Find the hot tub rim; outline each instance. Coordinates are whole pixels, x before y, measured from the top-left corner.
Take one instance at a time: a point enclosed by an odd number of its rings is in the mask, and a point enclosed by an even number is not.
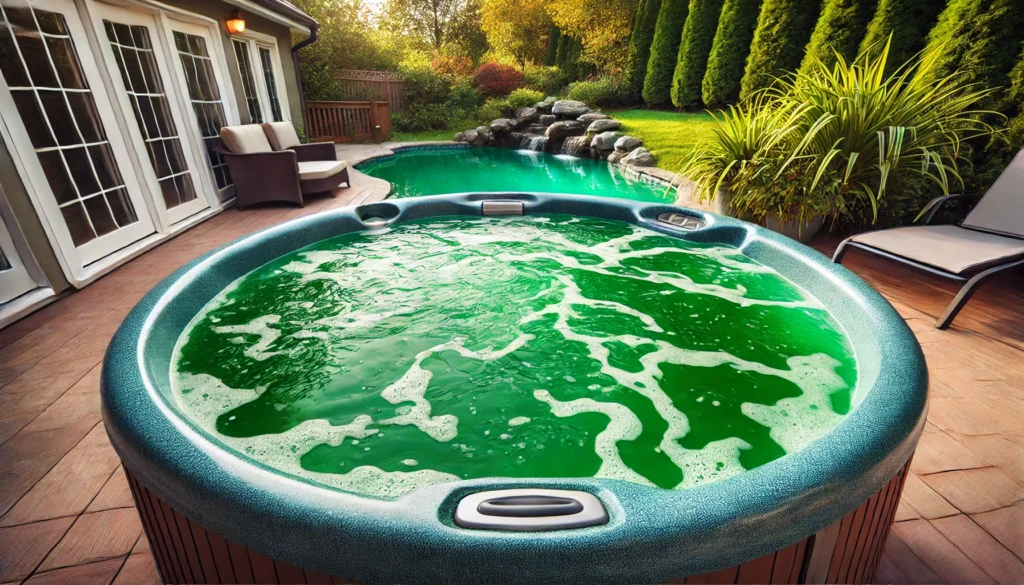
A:
[[[359,221],[353,209],[340,209],[296,220],[248,235],[197,258],[158,284],[132,311],[110,345],[102,374],[104,419],[113,444],[126,465],[150,490],[187,516],[270,557],[340,575],[345,567],[364,572],[347,557],[342,565],[327,565],[297,544],[266,537],[238,525],[237,517],[259,517],[262,524],[310,528],[309,514],[342,517],[358,526],[345,530],[350,545],[361,536],[367,548],[378,547],[385,533],[392,548],[404,547],[417,551],[403,575],[423,575],[430,570],[416,559],[450,547],[455,540],[470,549],[496,547],[510,553],[551,554],[555,547],[606,549],[610,536],[627,537],[630,542],[618,542],[615,550],[630,551],[660,541],[685,542],[688,532],[702,554],[685,555],[658,563],[645,562],[642,571],[655,579],[702,572],[743,562],[811,535],[855,508],[889,480],[910,457],[923,426],[927,377],[922,353],[912,333],[887,302],[858,277],[803,245],[737,220],[700,212],[714,226],[743,230],[749,243],[756,241],[798,252],[798,260],[839,280],[868,313],[885,326],[878,332],[882,363],[874,386],[857,408],[825,436],[800,451],[729,480],[677,492],[659,490],[657,498],[700,509],[699,520],[715,519],[714,526],[673,525],[665,513],[647,519],[660,521],[662,526],[639,533],[613,521],[611,528],[564,531],[531,538],[463,530],[437,523],[426,532],[394,533],[395,527],[409,521],[408,503],[417,500],[442,508],[450,503],[449,494],[513,485],[558,485],[624,495],[627,504],[620,514],[641,514],[630,498],[651,499],[650,488],[608,480],[477,480],[424,488],[390,504],[296,482],[207,444],[188,442],[186,424],[151,398],[159,392],[142,380],[143,352],[136,349],[148,317],[172,288],[213,258],[257,249],[268,235]],[[504,193],[444,195],[388,201],[403,210],[460,209],[471,211],[480,199],[523,199],[529,212],[542,214],[567,205],[589,211],[639,214],[645,208],[670,208],[693,213],[673,206],[585,196]],[[796,514],[797,519],[760,541],[713,551],[715,527],[745,525],[754,516],[770,518],[783,509]],[[902,400],[881,409],[885,425],[875,424],[870,442],[864,432],[850,432],[865,415],[857,413],[873,398],[872,405],[881,394],[874,391],[881,381],[883,386],[902,387]],[[163,417],[158,428],[133,424],[133,420],[147,420],[146,414]],[[745,506],[731,507],[720,504],[727,493],[736,496]],[[796,503],[817,505],[799,514]],[[623,559],[644,557],[635,552],[622,552]],[[867,442],[883,449],[863,449]],[[543,581],[543,570],[533,575]],[[134,384],[125,391],[126,379]]]

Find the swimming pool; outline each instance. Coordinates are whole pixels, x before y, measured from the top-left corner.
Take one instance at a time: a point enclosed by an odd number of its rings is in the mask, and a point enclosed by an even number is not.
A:
[[[515,192],[568,193],[606,197],[615,197],[647,202],[673,203],[676,193],[666,186],[627,176],[621,167],[602,161],[528,150],[515,150],[503,148],[436,147],[432,148],[408,148],[399,150],[392,156],[370,159],[354,167],[368,175],[388,181],[392,186],[390,197],[397,198],[465,192]]]

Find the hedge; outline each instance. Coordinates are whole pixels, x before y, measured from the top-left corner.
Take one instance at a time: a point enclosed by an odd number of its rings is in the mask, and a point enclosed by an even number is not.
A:
[[[663,105],[670,102],[672,81],[679,49],[682,31],[689,11],[689,0],[662,0],[657,20],[644,82],[642,94],[645,102],[651,105]]]
[[[705,104],[715,106],[737,101],[744,72],[744,65],[748,56],[758,18],[762,0],[725,0],[707,65],[707,71],[702,82],[702,97]]]
[[[627,92],[638,97],[642,91],[654,33],[662,0],[640,0],[634,22],[630,40],[628,57],[624,78]]]
[[[869,52],[877,55],[888,40],[890,48],[886,72],[891,73],[918,54],[924,48],[928,33],[936,24],[939,14],[945,6],[945,2],[937,0],[880,0],[874,16],[870,23],[860,48],[860,53]]]
[[[877,5],[877,0],[825,0],[821,16],[818,20],[805,53],[801,68],[806,71],[812,69],[816,59],[830,67],[835,64],[837,51],[849,63],[857,56],[858,50]]]
[[[681,108],[695,106],[701,103],[701,85],[706,71],[708,60],[724,0],[691,0],[688,17],[683,29],[679,53],[673,77],[671,96],[674,105]]]
[[[557,61],[557,52],[560,40],[562,35],[560,30],[557,26],[552,26],[548,39],[547,46],[547,52],[543,65],[550,66],[556,65]]]
[[[741,98],[745,98],[757,91],[771,85],[776,77],[788,71],[796,71],[802,60],[805,47],[809,40],[821,6],[820,0],[765,0],[759,18],[741,86]]]
[[[968,82],[977,82],[989,87],[1005,87],[1009,85],[1009,74],[1017,62],[1020,55],[1020,43],[1024,36],[1024,12],[1019,5],[1019,0],[951,0],[929,35],[925,53],[936,56],[935,76],[943,76],[960,72]]]

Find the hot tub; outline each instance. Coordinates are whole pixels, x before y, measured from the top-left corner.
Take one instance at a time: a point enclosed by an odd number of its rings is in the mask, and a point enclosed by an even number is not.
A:
[[[152,290],[128,316],[109,347],[103,371],[102,395],[105,426],[124,467],[160,573],[166,582],[539,583],[872,583],[912,455],[925,422],[927,374],[920,346],[897,313],[858,277],[808,248],[745,222],[672,206],[583,196],[509,193],[449,195],[383,202],[301,218],[251,235],[189,263]],[[820,436],[792,452],[721,479],[667,489],[607,473],[602,476],[491,477],[484,473],[439,476],[385,498],[348,485],[317,481],[320,476],[273,466],[198,422],[194,412],[186,412],[172,382],[172,363],[184,332],[236,280],[282,256],[346,233],[383,233],[437,217],[586,217],[629,224],[687,242],[729,248],[783,276],[823,307],[845,337],[857,364],[850,411]],[[262,338],[245,351],[266,352],[271,344]],[[538,400],[564,406],[549,394],[534,394]]]

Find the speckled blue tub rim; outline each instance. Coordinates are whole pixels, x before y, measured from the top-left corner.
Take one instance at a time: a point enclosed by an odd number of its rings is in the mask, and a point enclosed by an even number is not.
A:
[[[733,566],[789,546],[832,524],[876,493],[910,459],[924,425],[928,373],[916,338],[893,308],[860,278],[811,249],[765,229],[727,217],[666,205],[571,195],[498,193],[444,195],[388,201],[316,214],[253,233],[190,262],[157,285],[130,313],[108,347],[102,378],[103,413],[108,434],[125,467],[158,497],[195,522],[257,552],[307,569],[370,583],[651,583]],[[676,492],[607,479],[481,479],[428,486],[395,501],[376,500],[318,486],[282,474],[232,452],[183,417],[167,391],[170,352],[188,321],[230,282],[274,258],[326,238],[367,228],[360,218],[381,217],[402,221],[449,215],[479,216],[482,199],[522,199],[527,214],[576,214],[625,221],[684,239],[733,245],[775,269],[823,302],[849,337],[858,361],[860,403],[831,431],[802,450],[726,480]],[[609,510],[610,521],[606,526],[545,533],[511,533],[465,530],[450,521],[457,501],[473,491],[514,487],[580,488],[598,496]],[[708,223],[702,230],[687,233],[651,221],[668,210],[700,217]]]

